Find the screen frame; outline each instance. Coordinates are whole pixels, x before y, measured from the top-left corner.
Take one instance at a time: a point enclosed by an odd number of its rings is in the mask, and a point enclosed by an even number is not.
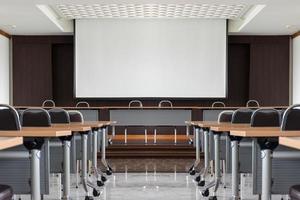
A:
[[[228,35],[229,37],[228,30],[228,19],[226,19],[226,31],[225,29],[226,34],[225,39],[226,39],[225,50],[225,55],[226,59],[225,64],[225,71],[226,69],[225,76],[225,97],[166,97],[116,97],[77,97],[76,94],[76,19],[74,19],[73,22],[73,28],[74,26],[73,35],[73,47],[74,52],[73,61],[74,62],[73,67],[73,98],[76,100],[104,100],[130,100],[134,99],[145,100],[160,100],[164,99],[173,100],[224,100],[228,99],[228,48],[229,44]]]

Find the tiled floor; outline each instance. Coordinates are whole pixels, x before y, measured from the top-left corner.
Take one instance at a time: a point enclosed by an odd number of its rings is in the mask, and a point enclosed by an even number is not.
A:
[[[101,196],[93,199],[106,200],[191,200],[208,199],[201,196],[201,188],[198,187],[191,176],[186,173],[165,173],[145,172],[143,173],[115,173],[111,176],[109,178],[105,186],[100,189],[101,193]],[[60,199],[61,189],[59,180],[61,179],[56,176],[51,176],[51,193],[49,196],[45,196],[45,200],[49,200]],[[250,177],[248,176],[243,181],[243,189],[241,195],[243,200],[254,200],[259,197],[251,195],[251,184],[249,184]],[[85,195],[83,190],[82,185],[77,189],[75,187],[75,177],[72,175],[72,180],[71,199],[76,200],[83,200]],[[228,186],[225,190],[222,184],[217,194],[218,199],[225,200],[231,199],[230,197],[231,190]],[[280,200],[282,196],[274,196],[272,200]],[[30,200],[29,196],[23,196],[21,200]],[[289,199],[285,197],[282,199]]]
[[[107,176],[108,180],[103,188],[99,188],[101,195],[93,199],[98,200],[192,200],[209,199],[202,196],[202,188],[198,187],[194,180],[194,177],[183,171],[187,171],[193,160],[189,159],[118,159],[109,161],[113,169],[118,172],[110,176]],[[258,196],[252,195],[252,183],[251,175],[241,175],[241,200],[257,200]],[[50,195],[43,196],[45,200],[58,200],[61,196],[61,176],[56,174],[51,176],[50,180]],[[230,183],[231,177],[227,176],[221,181],[227,183],[226,190],[223,183],[219,188],[217,194],[218,200],[227,200],[231,199],[231,192]],[[81,183],[77,189],[76,186],[76,176],[72,174],[71,179],[72,184],[71,191],[71,200],[84,200],[85,194]],[[289,199],[285,196],[273,196],[271,200],[284,200]],[[23,200],[30,200],[30,196],[26,195],[21,198]],[[206,179],[212,179],[210,175]],[[19,199],[18,195],[15,199]]]

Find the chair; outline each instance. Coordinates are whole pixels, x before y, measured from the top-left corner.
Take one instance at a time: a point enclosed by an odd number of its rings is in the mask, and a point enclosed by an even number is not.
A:
[[[0,164],[0,180],[5,182],[12,186],[15,194],[30,194],[31,186],[29,181],[27,181],[31,179],[31,167],[33,162],[34,164],[33,158],[38,159],[40,164],[41,190],[41,195],[49,194],[49,169],[48,167],[49,163],[47,159],[48,155],[46,150],[48,145],[44,145],[44,138],[33,138],[23,137],[23,145],[22,145],[2,151],[8,156],[1,157]],[[49,126],[50,121],[48,118],[47,124],[41,123],[40,125],[41,120],[34,117],[41,116],[39,114],[39,109],[30,109],[24,110],[17,112],[13,108],[9,107],[10,110],[6,110],[4,115],[1,114],[1,126],[6,125],[13,129],[20,129],[21,125],[18,119],[22,119],[22,126]],[[16,122],[11,124],[14,118]],[[31,111],[34,116],[32,119]],[[41,110],[43,111],[47,114],[46,110]],[[10,112],[10,116],[6,115]],[[17,152],[18,157],[15,157]],[[27,152],[28,150],[31,155]]]
[[[0,185],[0,200],[11,200],[13,196],[13,191],[11,187],[6,185]]]
[[[213,102],[211,106],[211,107],[215,108],[213,107],[226,107],[225,103],[220,101],[215,101],[217,102]]]
[[[20,130],[20,126],[19,117],[17,111],[13,108],[7,105],[1,104],[0,105],[0,130]],[[13,196],[13,191],[11,187],[6,185],[0,185],[0,200],[11,200]]]
[[[263,154],[271,152],[278,146],[278,138],[259,138],[257,139],[252,139],[252,172],[253,190],[253,194],[255,194],[255,191],[258,186],[260,186],[261,182],[257,182],[259,171],[262,169],[261,164],[262,160],[263,159],[267,157],[265,156],[262,158],[261,155],[264,150],[269,151]],[[257,109],[253,114],[251,120],[251,127],[279,127],[281,123],[281,116],[279,111],[274,109]],[[258,146],[260,147],[260,151],[258,151]]]
[[[41,108],[31,108],[24,110],[21,116],[22,120],[22,126],[25,127],[50,127],[51,125],[50,117],[49,113],[45,110]],[[35,149],[33,148],[41,149],[43,144],[44,144],[44,138],[24,138],[24,146],[28,149]]]
[[[300,125],[299,121],[300,117],[300,105],[298,104],[296,105],[290,106],[285,112],[283,116],[281,127],[281,130],[300,130]],[[289,195],[291,199],[292,200],[300,200],[300,184],[296,185],[293,185],[289,190]]]
[[[259,107],[260,106],[258,101],[256,100],[248,100],[246,104],[246,107]]]
[[[281,122],[281,119],[280,112],[274,109],[257,109],[253,114],[251,120],[251,127],[279,127]],[[266,148],[274,150],[278,145],[278,138],[261,138],[257,140],[257,141],[261,148]]]
[[[231,170],[230,168],[232,175],[232,194],[236,199],[239,195],[237,194],[239,193],[238,188],[240,180],[239,176],[240,172],[247,173],[251,173],[252,167],[252,140],[250,139],[245,139],[241,142],[242,138],[241,137],[229,136],[231,141],[231,155],[230,159],[232,164],[231,165]],[[254,111],[254,110],[247,108],[240,108],[233,113],[232,120],[231,122],[234,124],[250,124],[252,115]]]

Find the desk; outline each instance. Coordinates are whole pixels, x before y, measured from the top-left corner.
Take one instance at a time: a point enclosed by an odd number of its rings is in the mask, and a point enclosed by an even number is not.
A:
[[[64,129],[69,130],[73,133],[77,132],[81,134],[82,157],[82,174],[81,178],[82,178],[83,187],[86,193],[86,196],[90,196],[89,195],[87,187],[89,186],[93,188],[96,195],[99,193],[93,183],[88,180],[87,173],[87,133],[92,130],[93,127],[88,125],[84,123],[60,123],[58,124],[52,124],[52,128],[57,129]],[[70,151],[71,141],[67,139],[63,141],[64,163],[64,182],[63,199],[69,199],[70,191]],[[102,181],[99,185],[99,187],[103,185]],[[75,160],[75,163],[73,161],[73,165],[77,162]],[[97,183],[98,181],[98,176],[97,178]],[[75,150],[74,148],[74,152],[75,154]],[[77,156],[73,156],[74,158]],[[98,123],[97,126],[99,125]]]
[[[215,187],[214,189],[214,193],[217,191],[221,176],[220,173],[220,151],[219,147],[220,143],[220,134],[225,133],[223,132],[228,132],[233,128],[242,128],[251,126],[248,124],[233,124],[229,122],[222,122],[222,123],[211,121],[204,122],[206,121],[202,122],[198,122],[198,126],[203,128],[206,132],[204,131],[205,136],[204,140],[205,152],[205,171],[207,171],[208,164],[209,160],[209,156],[208,151],[209,151],[208,144],[209,137],[208,134],[208,130],[212,131],[214,135],[214,148],[215,156],[214,154],[215,166],[215,181],[209,184],[205,188],[202,194],[205,196],[208,194],[208,189],[213,186]],[[238,198],[238,163],[235,163],[235,169],[233,166],[232,173],[232,188],[233,197],[234,199]],[[237,150],[235,155],[233,155],[232,162],[232,163],[237,162],[236,158],[238,157],[238,152]],[[229,149],[228,151],[226,146],[226,157],[229,157]],[[200,182],[199,181],[199,185],[204,185],[204,183]],[[225,168],[228,168],[229,164],[227,161],[227,167]],[[205,177],[206,173],[204,173],[204,175],[202,179]]]
[[[93,167],[98,177],[98,172],[102,172],[98,170],[97,163],[97,136],[100,131],[101,131],[102,135],[101,142],[101,162],[104,166],[106,169],[106,173],[107,175],[111,175],[112,174],[112,170],[108,163],[106,159],[106,143],[107,127],[112,124],[114,124],[117,122],[113,121],[87,121],[83,122],[84,125],[88,125],[92,127],[94,129],[93,134],[93,157],[92,161]],[[105,179],[102,175],[102,179]]]
[[[52,137],[58,137],[67,136],[71,135],[71,131],[67,130],[62,130],[54,129],[50,127],[48,128],[33,127],[28,129],[24,128],[20,130],[4,131],[0,131],[0,137],[9,137],[13,136],[20,137],[41,137],[45,138]],[[34,200],[39,200],[41,199],[40,186],[40,160],[39,162],[40,156],[40,149],[32,149],[30,150],[31,158],[31,189],[32,187],[31,195],[31,199]]]
[[[9,148],[23,144],[23,138],[21,137],[0,137],[0,150],[1,150]]]
[[[238,137],[260,138],[281,137],[287,136],[288,137],[295,137],[300,136],[300,131],[282,131],[278,128],[260,128],[256,127],[258,128],[249,128],[237,130],[232,130],[230,131],[230,135]],[[272,163],[271,159],[272,149],[271,149],[266,146],[266,147],[261,149],[261,151],[264,156],[262,159],[262,200],[267,200],[271,199],[271,189],[272,167]]]
[[[300,137],[280,137],[279,140],[279,144],[292,148],[300,150]]]

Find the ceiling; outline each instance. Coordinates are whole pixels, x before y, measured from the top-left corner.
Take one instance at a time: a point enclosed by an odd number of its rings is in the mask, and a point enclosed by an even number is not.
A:
[[[204,1],[196,0],[84,0],[84,4],[82,0],[1,0],[0,5],[0,29],[13,35],[53,35],[72,34],[72,18],[92,18],[113,17],[120,18],[124,17],[141,18],[153,17],[180,18],[224,18],[229,19],[229,25],[233,27],[238,26],[238,29],[229,34],[248,35],[289,35],[294,33],[300,29],[300,0],[217,0],[213,1],[209,0]],[[45,9],[49,8],[54,12],[47,12],[42,12],[43,9],[36,5],[43,5]],[[266,5],[255,11],[251,14],[256,5]],[[55,13],[55,19],[51,18],[51,14]]]

